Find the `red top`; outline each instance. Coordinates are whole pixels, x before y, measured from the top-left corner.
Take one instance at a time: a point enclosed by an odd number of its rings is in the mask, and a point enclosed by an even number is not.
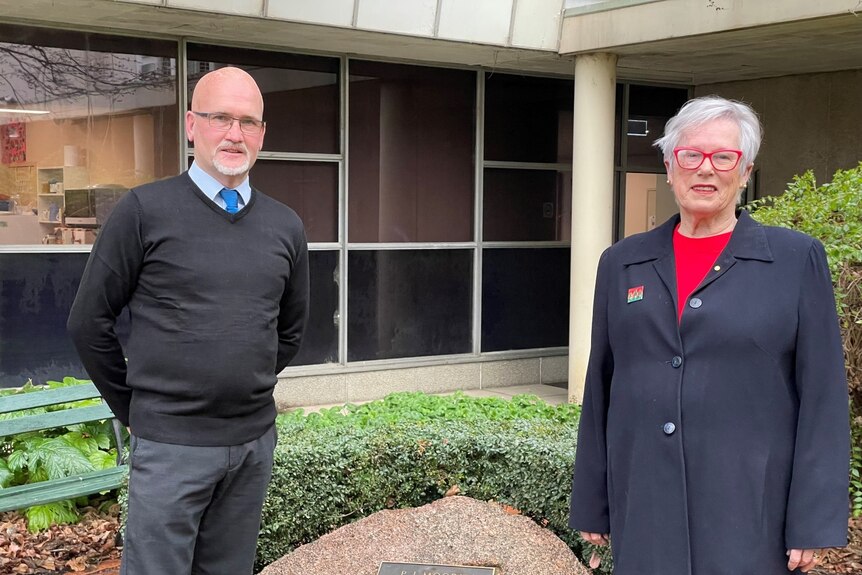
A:
[[[683,236],[679,231],[679,226],[674,230],[673,243],[676,268],[676,272],[678,303],[678,319],[680,320],[688,298],[705,277],[727,244],[733,232],[700,238],[694,238]]]

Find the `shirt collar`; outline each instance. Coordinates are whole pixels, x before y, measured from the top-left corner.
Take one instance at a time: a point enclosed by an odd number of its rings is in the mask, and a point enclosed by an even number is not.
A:
[[[221,205],[219,193],[225,186],[219,182],[194,162],[193,162],[188,171],[188,175],[201,191],[211,200]],[[240,205],[247,205],[251,197],[251,185],[247,176],[238,187],[234,188],[238,193],[241,199]]]

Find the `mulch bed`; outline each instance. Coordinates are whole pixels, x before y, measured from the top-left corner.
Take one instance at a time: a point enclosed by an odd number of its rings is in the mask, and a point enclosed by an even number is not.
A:
[[[27,531],[25,518],[13,513],[0,513],[0,575],[58,575],[74,573],[81,575],[115,575],[119,572],[120,552],[116,545],[116,536],[119,524],[118,518],[119,508],[115,505],[106,513],[100,513],[94,508],[85,508],[83,521],[76,525],[55,526],[44,532],[32,534]],[[811,573],[815,575],[859,575],[862,571],[862,517],[850,521],[850,544],[847,548],[832,549],[825,555],[821,565]]]
[[[119,506],[115,505],[105,514],[92,507],[83,509],[83,519],[79,524],[54,526],[45,531],[35,534],[28,532],[25,518],[15,513],[0,513],[0,574],[18,575],[22,574],[43,575],[56,575],[74,573],[82,575],[113,575],[118,573],[120,552],[116,545],[116,536],[119,525]]]

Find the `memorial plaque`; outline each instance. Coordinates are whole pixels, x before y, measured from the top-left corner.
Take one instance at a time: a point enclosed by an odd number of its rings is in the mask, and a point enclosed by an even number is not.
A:
[[[447,565],[416,563],[402,563],[383,561],[380,565],[377,575],[496,575],[496,567],[471,566]]]

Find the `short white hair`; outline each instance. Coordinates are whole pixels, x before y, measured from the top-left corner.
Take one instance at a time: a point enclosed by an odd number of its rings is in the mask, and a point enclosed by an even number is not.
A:
[[[763,130],[757,115],[751,107],[742,102],[726,99],[716,95],[711,95],[693,99],[685,103],[676,115],[667,122],[664,135],[652,144],[660,149],[668,165],[672,165],[675,160],[673,151],[679,144],[684,134],[693,131],[712,121],[723,119],[734,121],[739,128],[740,136],[739,146],[742,152],[739,168],[741,175],[749,164],[753,163],[758,153],[761,143]]]

